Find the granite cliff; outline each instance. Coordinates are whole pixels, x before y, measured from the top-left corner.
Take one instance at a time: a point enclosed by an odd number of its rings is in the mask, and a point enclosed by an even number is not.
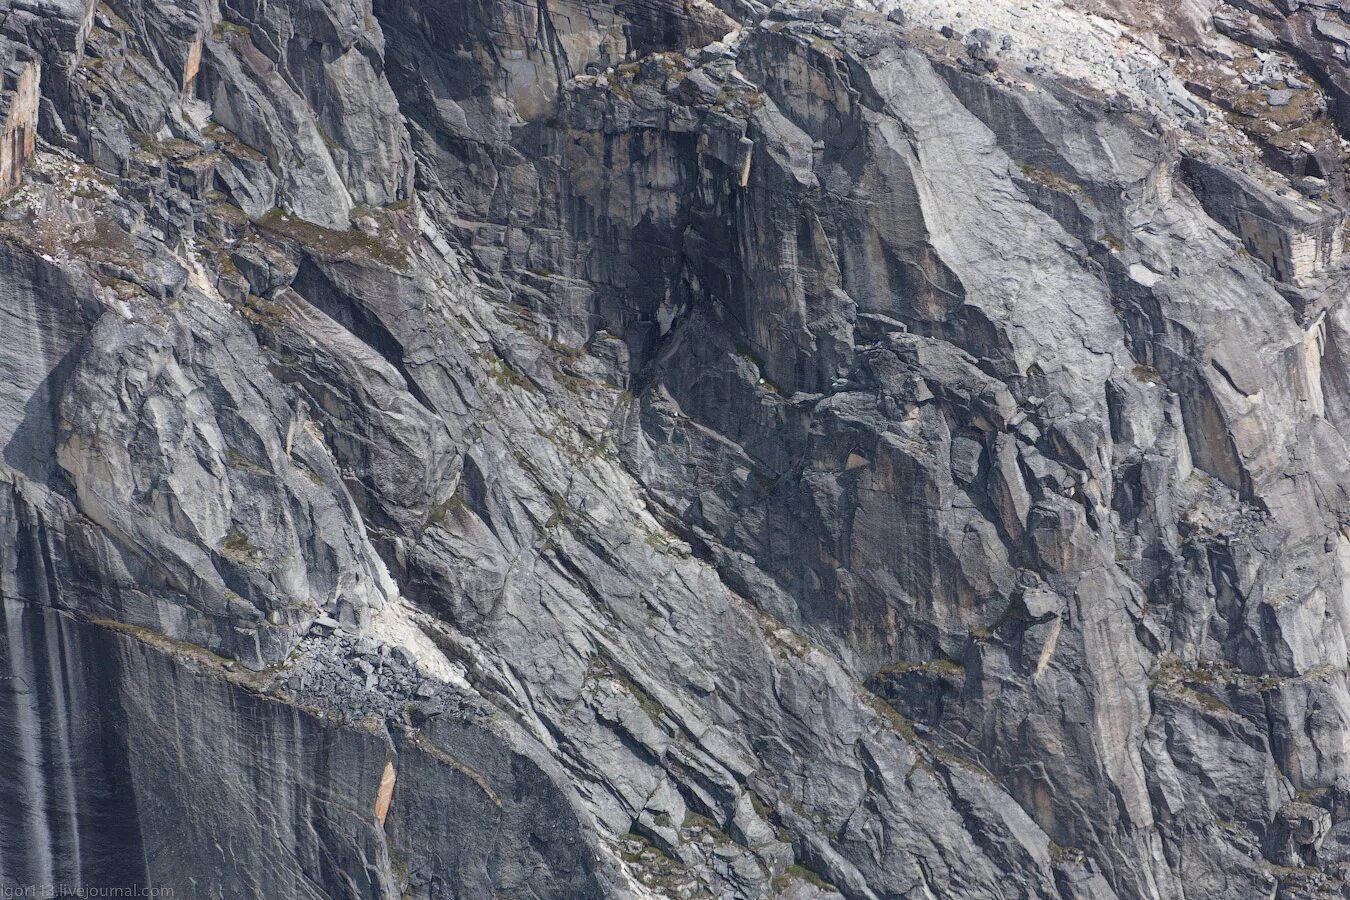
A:
[[[178,898],[1302,898],[1350,896],[1350,265],[1343,256],[1350,98],[1350,8],[1329,0],[936,0],[831,2],[716,0],[0,0],[0,599],[0,884],[170,888]]]

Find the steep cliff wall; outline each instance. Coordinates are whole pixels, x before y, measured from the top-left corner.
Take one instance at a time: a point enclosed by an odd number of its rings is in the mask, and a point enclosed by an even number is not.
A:
[[[1168,16],[1146,3],[566,1],[0,2],[4,51],[20,62],[7,103],[24,111],[14,190],[0,208],[0,412],[0,880],[6,885],[162,886],[182,897],[1341,897],[1350,871],[1350,313],[1346,313],[1342,86],[1350,26],[1324,5],[1191,4]]]

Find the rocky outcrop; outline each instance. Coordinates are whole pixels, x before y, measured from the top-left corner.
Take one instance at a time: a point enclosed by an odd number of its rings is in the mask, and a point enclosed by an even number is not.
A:
[[[40,74],[40,66],[34,55],[22,45],[11,44],[0,49],[3,59],[3,91],[0,95],[0,117],[3,121],[3,135],[0,145],[0,194],[10,194],[20,182],[25,165],[35,152]]]
[[[6,885],[163,886],[184,897],[1339,897],[1347,876],[1350,520],[1343,185],[1334,11],[1246,3],[1159,17],[1143,3],[789,2],[146,2],[0,3],[16,81],[7,84],[10,193],[0,215],[0,587],[7,638],[0,659],[0,875]]]

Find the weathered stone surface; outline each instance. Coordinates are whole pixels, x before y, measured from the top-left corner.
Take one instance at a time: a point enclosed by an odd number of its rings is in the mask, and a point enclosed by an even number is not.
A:
[[[1340,897],[1350,876],[1350,399],[1341,128],[1350,30],[1327,4],[1181,4],[1167,16],[1139,0],[862,2],[235,0],[1,1],[8,155],[0,158],[0,412],[0,882],[171,887],[182,897]]]

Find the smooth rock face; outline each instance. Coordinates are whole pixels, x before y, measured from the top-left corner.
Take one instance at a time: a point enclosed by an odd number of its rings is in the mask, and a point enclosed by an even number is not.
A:
[[[0,886],[171,887],[176,897],[1257,898],[1347,897],[1350,887],[1350,322],[1344,230],[1349,24],[1335,4],[1113,0],[847,2],[483,0],[0,0],[8,193],[0,216]]]

